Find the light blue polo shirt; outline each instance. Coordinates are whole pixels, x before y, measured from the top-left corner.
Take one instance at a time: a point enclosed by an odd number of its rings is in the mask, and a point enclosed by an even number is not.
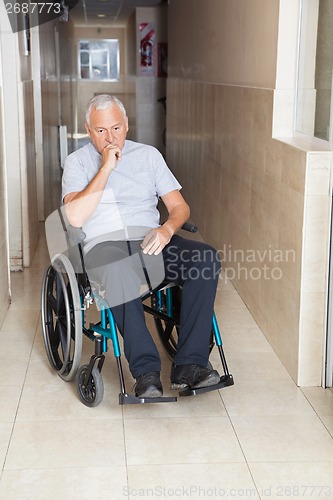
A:
[[[158,198],[174,190],[180,190],[181,186],[168,167],[161,153],[154,147],[126,140],[122,153],[122,159],[117,164],[116,168],[110,174],[100,202],[95,211],[82,228],[86,234],[85,251],[91,249],[96,243],[112,239],[116,239],[113,233],[119,232],[121,236],[117,239],[131,238],[131,234],[127,234],[127,228],[137,228],[134,239],[142,239],[146,232],[143,228],[152,228],[160,226],[160,215],[157,209]],[[94,144],[90,143],[68,156],[65,161],[62,182],[62,198],[72,192],[79,192],[86,188],[98,171],[101,165],[101,154],[95,149]]]

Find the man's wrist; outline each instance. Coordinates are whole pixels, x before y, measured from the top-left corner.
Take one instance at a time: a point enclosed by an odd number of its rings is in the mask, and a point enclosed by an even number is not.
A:
[[[111,166],[106,163],[104,163],[100,168],[100,172],[102,172],[106,174],[106,175],[110,175],[110,174],[113,169]]]
[[[175,232],[174,230],[171,226],[171,224],[167,221],[163,224],[163,228],[166,229],[169,234],[169,235],[171,239],[174,234]]]

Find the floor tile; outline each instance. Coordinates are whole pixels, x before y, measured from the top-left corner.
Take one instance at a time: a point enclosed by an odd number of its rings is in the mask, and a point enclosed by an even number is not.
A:
[[[44,356],[36,357],[31,357],[29,363],[26,376],[25,383],[27,385],[61,385],[65,383],[57,374],[51,367],[46,354]]]
[[[229,420],[225,417],[209,417],[201,418],[196,417],[192,418],[158,418],[153,420],[145,419],[128,419],[124,420],[127,462],[129,465],[140,464],[161,464],[210,463],[235,462],[243,462],[244,458]]]
[[[246,328],[236,326],[232,328],[225,327],[223,323],[223,317],[219,325],[223,343],[226,353],[233,352],[239,353],[240,352],[273,352],[272,348],[258,327]]]
[[[11,500],[65,500],[90,500],[91,498],[120,499],[126,499],[127,483],[126,470],[125,466],[100,467],[96,468],[93,463],[90,468],[69,468],[4,471],[0,484],[0,498]]]
[[[106,420],[121,419],[122,415],[121,408],[118,401],[118,392],[105,389],[103,400],[99,406],[91,408],[84,405],[79,398],[75,382],[71,383],[64,382],[60,385],[39,385],[25,386],[23,391],[17,418],[17,422],[38,421],[52,421],[57,420],[68,421],[102,419]]]
[[[263,380],[249,382],[245,381],[237,383],[227,391],[221,392],[227,411],[230,416],[237,416],[300,415],[315,415],[314,411],[301,391],[292,381],[283,382]]]
[[[21,394],[22,390],[22,385],[0,385],[0,422],[3,423],[10,422],[14,422],[16,415]]]
[[[302,391],[319,416],[333,416],[333,393],[328,389],[324,389],[320,387],[301,387]]]
[[[0,422],[0,471],[2,470],[6,455],[8,448],[10,442],[13,425],[12,423],[4,423]]]
[[[231,282],[227,277],[223,270],[221,270],[221,271],[218,283],[218,291],[234,291],[235,289]]]
[[[217,309],[215,311],[219,324],[223,325],[227,328],[230,327],[232,328],[236,326],[239,328],[255,328],[259,326],[257,324],[246,307],[243,308],[237,308],[227,309],[223,310]]]
[[[221,463],[217,464],[190,464],[131,466],[128,467],[128,485],[129,499],[132,500],[139,497],[146,498],[154,497],[159,498],[178,499],[192,498],[190,499],[213,498],[248,498],[259,499],[255,486],[246,464],[242,463]]]
[[[333,498],[333,391],[317,388],[297,388],[230,282],[220,278],[215,308],[222,335],[227,362],[236,382],[234,386],[193,397],[179,397],[176,403],[119,406],[119,379],[111,344],[102,372],[105,391],[103,400],[97,408],[88,408],[79,401],[75,382],[66,383],[51,369],[45,351],[40,320],[40,286],[49,258],[41,240],[32,266],[20,273],[12,273],[13,303],[9,309],[0,333],[0,362],[3,368],[0,384],[0,464],[5,466],[0,479],[0,497],[9,500],[43,500],[103,498],[121,499],[148,498],[153,494],[161,498],[190,498],[218,497],[278,499],[283,498]],[[166,395],[178,395],[169,388],[170,362],[158,338],[153,318],[149,316],[146,321],[161,354],[162,364],[161,377]],[[94,344],[84,337],[81,364],[87,363],[94,351]],[[124,358],[123,368],[127,391],[131,394],[134,382]],[[215,347],[209,359],[222,374],[219,353]],[[94,306],[87,314],[87,322],[97,320],[98,313]]]
[[[39,320],[37,326],[36,332],[32,349],[31,354],[32,357],[45,357],[46,352],[45,349],[42,330],[40,319]]]
[[[8,358],[15,357],[25,357],[29,359],[31,352],[33,344],[34,338],[34,332],[21,331],[8,331],[3,329],[0,333],[0,353],[5,354]]]
[[[0,355],[1,377],[0,378],[0,386],[4,385],[6,386],[15,385],[15,386],[23,384],[26,374],[27,368],[29,361],[29,356],[21,357],[13,356],[9,359],[5,354],[1,352]]]
[[[323,423],[333,438],[333,416],[323,416],[321,417],[320,417]]]
[[[263,416],[249,417],[231,417],[232,422],[246,458],[248,462],[299,461],[309,462],[314,461],[328,461],[332,460],[333,454],[333,442],[332,438],[320,420],[318,416]]]
[[[229,368],[235,379],[235,384],[241,384],[242,382],[264,380],[270,381],[287,382],[291,380],[289,375],[286,370],[273,351],[271,352],[244,352],[228,351],[227,356]]]
[[[19,283],[13,287],[12,292],[10,308],[11,311],[16,311],[17,315],[21,315],[21,311],[29,310],[37,313],[40,309],[41,295],[41,286],[42,282],[41,278],[36,279],[33,284],[27,284],[23,282]],[[37,270],[36,275],[40,272]]]
[[[250,463],[249,466],[260,495],[262,499],[274,500],[296,498],[307,498],[313,500],[322,500],[328,498],[333,498],[333,462],[314,462],[310,463],[302,462],[270,463]]]
[[[122,422],[118,420],[106,421],[105,425],[96,425],[96,421],[91,420],[74,421],[53,421],[51,425],[49,421],[37,422],[20,422],[16,423],[13,433],[4,470],[70,467],[89,467],[92,463],[94,467],[117,465],[125,465],[123,429]]]
[[[238,293],[235,288],[231,286],[227,290],[222,287],[218,286],[216,297],[215,304],[218,308],[220,306],[229,308],[232,307],[247,307],[243,301]]]
[[[3,332],[18,332],[16,333],[25,332],[33,333],[36,331],[37,321],[38,323],[39,312],[36,308],[32,310],[28,308],[20,310],[19,314],[18,311],[10,306],[8,310],[0,332],[0,337]]]

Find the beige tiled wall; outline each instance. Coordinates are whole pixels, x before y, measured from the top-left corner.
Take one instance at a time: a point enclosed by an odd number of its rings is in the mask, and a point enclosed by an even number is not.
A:
[[[169,0],[169,61],[167,133],[167,160],[184,186],[184,194],[191,206],[193,219],[206,239],[219,250],[226,270],[259,325],[293,378],[301,385],[320,385],[322,381],[327,293],[328,245],[330,212],[330,184],[329,180],[331,153],[322,152],[311,144],[291,139],[278,141],[277,137],[292,137],[293,131],[296,69],[298,53],[299,0],[191,0],[191,10],[188,0]]]
[[[73,76],[73,62],[70,56],[71,47],[69,42],[73,37],[73,32],[70,23],[59,23],[55,21],[40,26],[40,44],[42,111],[43,137],[44,187],[45,192],[44,213],[45,218],[61,204],[61,179],[62,171],[60,167],[59,149],[58,128],[60,121],[58,114],[60,105],[61,123],[67,126],[69,135],[73,134],[74,118],[74,103],[72,86]],[[59,48],[62,59],[60,82],[58,82],[55,54],[56,50],[54,32],[56,26],[59,31]],[[70,55],[66,58],[65,53]]]
[[[280,0],[169,0],[168,4],[169,54],[169,76],[174,77],[180,77],[197,81],[222,83],[231,85],[235,84],[254,87],[273,88],[275,84],[278,28]]]
[[[272,138],[273,90],[199,83],[174,78],[168,81],[168,162],[184,186],[183,192],[191,207],[192,218],[206,239],[220,251],[226,273],[232,280],[254,317],[294,379],[312,385],[320,384],[324,333],[324,315],[326,283],[329,195],[329,158],[324,159]],[[312,367],[308,371],[309,355]]]
[[[53,111],[57,109],[57,81],[53,79],[44,79],[41,86],[43,99],[42,98],[43,122],[43,141],[44,163],[44,181],[45,199],[44,214],[45,218],[54,210],[59,207],[61,200],[61,178],[62,172],[60,166],[60,162],[58,146],[58,119],[57,114]]]

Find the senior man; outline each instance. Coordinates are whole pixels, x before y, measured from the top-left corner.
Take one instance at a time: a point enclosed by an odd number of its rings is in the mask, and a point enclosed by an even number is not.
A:
[[[213,309],[220,265],[215,250],[204,243],[182,238],[177,233],[189,216],[191,211],[180,192],[181,186],[167,166],[162,155],[154,147],[127,140],[128,120],[124,106],[115,96],[105,94],[93,97],[88,104],[86,115],[86,129],[91,142],[68,156],[65,162],[63,177],[63,200],[70,225],[82,228],[86,235],[84,249],[86,266],[104,286],[106,298],[110,306],[118,328],[124,339],[124,349],[131,373],[136,380],[135,393],[138,397],[159,397],[164,393],[160,377],[161,363],[159,353],[146,325],[141,297],[125,297],[122,303],[114,304],[115,275],[107,264],[121,259],[122,251],[121,244],[110,240],[110,233],[121,230],[127,235],[127,228],[148,228],[135,242],[124,239],[122,244],[141,252],[146,261],[161,254],[164,262],[165,279],[182,286],[182,295],[178,347],[171,369],[171,389],[198,388],[219,384],[220,377],[217,371],[208,367],[209,345],[211,333]],[[164,202],[168,215],[167,220],[161,225],[157,206],[159,198]]]

